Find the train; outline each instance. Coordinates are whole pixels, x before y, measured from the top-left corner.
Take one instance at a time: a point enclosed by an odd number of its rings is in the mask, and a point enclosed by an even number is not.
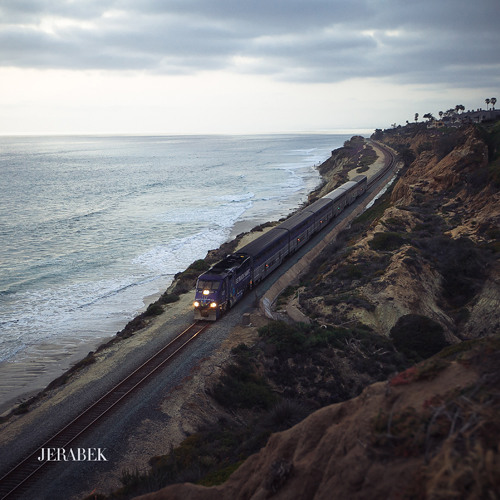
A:
[[[297,212],[270,230],[217,263],[198,277],[196,284],[194,306],[194,319],[199,320],[216,321],[242,298],[246,292],[262,281],[279,266],[289,256],[293,254],[340,213],[367,189],[367,176],[359,175]]]

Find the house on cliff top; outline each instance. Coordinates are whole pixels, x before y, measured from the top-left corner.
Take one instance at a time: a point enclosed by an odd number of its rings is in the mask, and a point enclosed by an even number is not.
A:
[[[480,123],[500,120],[500,110],[493,109],[487,110],[479,109],[461,113],[461,114],[456,113],[450,116],[446,116],[439,120],[431,120],[427,127],[431,129],[435,128],[450,127],[456,127],[470,123]]]

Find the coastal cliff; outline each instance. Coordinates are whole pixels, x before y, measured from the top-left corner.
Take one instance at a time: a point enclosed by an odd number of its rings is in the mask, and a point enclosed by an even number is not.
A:
[[[233,337],[241,343],[234,348],[228,361],[202,364],[196,391],[184,395],[180,414],[189,437],[167,454],[151,458],[149,473],[125,472],[122,478],[123,488],[106,498],[127,498],[171,484],[162,490],[140,497],[144,500],[162,499],[261,498],[482,498],[498,491],[500,472],[498,441],[500,434],[498,385],[500,378],[498,255],[500,221],[498,144],[499,126],[486,131],[472,128],[447,131],[432,131],[415,126],[376,134],[375,138],[397,150],[405,166],[386,193],[323,251],[297,285],[288,288],[277,303],[280,310],[291,300],[311,323],[273,322],[252,315],[250,327],[240,327]],[[334,154],[322,167],[327,186],[350,170],[364,168],[362,152],[371,156],[371,150],[356,139]]]
[[[339,238],[346,243],[342,249],[334,248],[317,262],[318,271],[309,275],[309,284],[300,295],[304,312],[324,324],[335,324],[357,320],[368,326],[381,335],[387,335],[401,318],[411,314],[427,317],[441,326],[448,342],[495,333],[500,327],[498,268],[494,255],[497,250],[500,224],[500,207],[498,167],[489,155],[488,145],[476,128],[471,128],[446,134],[423,130],[412,136],[394,133],[386,134],[382,140],[413,160],[383,199],[379,212],[368,212],[354,222],[351,229]]]

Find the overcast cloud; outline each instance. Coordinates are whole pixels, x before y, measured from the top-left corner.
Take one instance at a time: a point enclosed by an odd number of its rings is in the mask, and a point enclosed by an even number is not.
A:
[[[367,130],[413,119],[414,115],[448,109],[460,103],[469,109],[485,106],[485,99],[500,95],[500,0],[263,0],[0,0],[0,134],[135,133],[246,133],[359,129]]]
[[[95,0],[70,1],[56,0],[2,0],[0,7],[0,65],[4,67],[75,69],[143,70],[163,74],[190,74],[205,70],[229,70],[244,73],[265,74],[282,81],[321,82],[336,82],[359,77],[390,77],[393,81],[421,83],[436,81],[443,83],[481,84],[486,78],[491,85],[500,81],[500,0],[494,0],[318,0]]]

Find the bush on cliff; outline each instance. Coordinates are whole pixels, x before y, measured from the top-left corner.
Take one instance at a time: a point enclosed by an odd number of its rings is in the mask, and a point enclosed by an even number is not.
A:
[[[172,293],[164,292],[160,298],[160,302],[163,304],[167,304],[179,301],[180,299],[179,295]]]
[[[407,356],[416,360],[427,359],[449,345],[444,336],[444,329],[439,323],[425,316],[416,314],[409,314],[399,318],[397,322],[390,332],[390,336],[398,350]]]
[[[404,237],[400,234],[396,232],[377,232],[369,242],[370,247],[374,250],[383,251],[392,251],[397,249],[401,247],[406,241]]]
[[[245,408],[250,409],[255,408],[269,409],[278,399],[265,379],[256,373],[253,361],[254,352],[243,344],[232,350],[234,357],[234,362],[224,369],[224,373],[219,382],[213,389],[212,394],[218,403],[231,410]]]
[[[146,311],[144,312],[144,316],[148,317],[149,316],[155,316],[159,315],[163,313],[163,309],[161,305],[157,303],[154,303],[149,305]]]
[[[417,247],[421,249],[425,257],[433,264],[443,277],[442,284],[443,297],[451,307],[458,308],[467,304],[480,289],[487,275],[488,254],[480,249],[468,238],[462,238],[454,239],[445,235],[439,235],[414,241]]]

